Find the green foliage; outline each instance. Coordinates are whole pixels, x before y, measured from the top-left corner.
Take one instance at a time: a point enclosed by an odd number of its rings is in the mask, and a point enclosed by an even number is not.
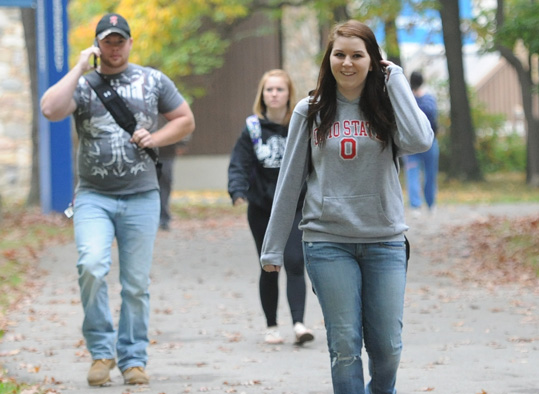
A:
[[[54,390],[42,389],[37,385],[33,385],[31,386],[28,384],[18,382],[14,379],[6,376],[5,377],[6,371],[0,369],[0,394],[45,394],[49,393],[52,394],[58,392]]]
[[[472,115],[477,132],[476,141],[476,150],[478,157],[480,168],[483,173],[492,173],[500,171],[513,171],[524,172],[526,164],[526,147],[524,137],[518,134],[514,131],[507,133],[503,130],[504,119],[503,115],[491,115],[476,107],[472,107]],[[440,172],[449,172],[451,156],[450,143],[450,134],[448,129],[439,131],[438,138],[440,150]]]
[[[480,167],[482,173],[507,172],[515,171],[520,172],[525,171],[526,161],[526,142],[523,136],[512,130],[507,130],[505,116],[501,114],[492,114],[487,111],[485,105],[479,101],[473,91],[469,92],[472,120],[476,132],[475,146]],[[440,151],[440,157],[439,168],[441,172],[448,172],[450,167],[451,153],[451,145],[450,134],[451,124],[449,110],[446,106],[441,105],[438,119],[439,123],[438,140]],[[436,86],[436,94],[438,103],[448,103],[447,83],[443,82]]]
[[[539,54],[539,36],[537,26],[537,21],[539,18],[539,2],[527,0],[505,0],[504,17],[503,26],[497,26],[496,19],[496,7],[492,8],[483,7],[476,17],[473,20],[472,27],[476,32],[478,36],[478,42],[486,52],[496,50],[496,44],[500,44],[508,48],[513,49],[518,42],[522,42],[531,54]]]
[[[398,16],[403,4],[407,3],[419,10],[436,5],[436,1],[398,0],[368,0],[356,3],[348,0],[300,0],[291,2],[280,0],[194,0],[185,1],[165,0],[94,0],[90,2],[83,0],[69,0],[71,63],[76,62],[79,52],[93,43],[95,27],[100,17],[107,12],[119,12],[130,22],[134,43],[131,58],[132,62],[157,68],[172,78],[186,98],[199,97],[204,94],[204,87],[197,83],[204,79],[186,79],[186,77],[204,77],[223,64],[225,55],[231,43],[240,38],[231,36],[232,27],[257,10],[264,10],[269,16],[279,19],[282,15],[282,7],[294,4],[307,6],[316,12],[322,26],[328,26],[335,22],[337,10],[345,10],[350,17],[360,19],[375,26],[376,20],[381,21],[393,20]],[[267,32],[263,25],[252,34]],[[385,48],[390,53],[398,53],[396,48]]]
[[[498,31],[497,38],[505,47],[513,48],[518,41],[522,41],[531,54],[539,54],[539,32],[537,26],[537,22],[539,19],[539,2],[535,2],[527,0],[508,0],[506,8],[506,18],[502,27]]]
[[[190,86],[184,77],[191,76],[202,76],[210,74],[213,70],[222,66],[225,54],[232,39],[229,35],[230,28],[237,22],[248,16],[250,12],[249,7],[251,0],[197,0],[189,1],[157,0],[96,0],[89,2],[82,0],[71,0],[69,6],[70,23],[71,27],[70,44],[72,51],[71,63],[77,62],[79,52],[93,43],[96,25],[101,16],[108,12],[117,12],[123,15],[129,22],[132,32],[134,43],[130,58],[132,62],[160,69],[174,80],[184,96],[188,98],[197,97],[205,93],[200,86]]]
[[[479,137],[477,143],[477,150],[481,168],[484,173],[491,173],[499,171],[524,171],[526,163],[526,150],[523,136],[513,133],[501,137],[498,132]]]

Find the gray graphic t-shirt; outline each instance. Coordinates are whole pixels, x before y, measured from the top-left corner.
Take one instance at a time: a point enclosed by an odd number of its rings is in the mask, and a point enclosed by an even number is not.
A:
[[[130,135],[118,125],[89,85],[84,77],[81,77],[74,95],[77,108],[73,114],[79,139],[78,156],[78,169],[79,181],[76,191],[89,190],[111,195],[129,194],[158,189],[158,182],[154,163],[144,150],[129,142]],[[129,63],[128,68],[120,74],[104,76],[121,97],[126,101],[137,121],[137,129],[144,128],[151,132],[158,130],[158,114],[172,111],[182,104],[184,100],[172,81],[160,71]]]

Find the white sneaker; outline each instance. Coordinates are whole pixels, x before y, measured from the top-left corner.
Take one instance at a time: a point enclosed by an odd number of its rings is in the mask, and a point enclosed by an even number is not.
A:
[[[277,326],[271,326],[270,328],[269,326],[265,334],[265,343],[272,344],[280,344],[284,342],[284,340],[281,336],[278,330]]]
[[[307,329],[304,325],[303,323],[297,322],[294,326],[294,330],[296,338],[296,343],[298,344],[302,344],[306,342],[314,340],[314,336],[311,330]]]
[[[410,210],[412,218],[416,219],[420,218],[422,213],[421,214],[421,210],[418,206],[417,208],[411,208],[411,210]]]

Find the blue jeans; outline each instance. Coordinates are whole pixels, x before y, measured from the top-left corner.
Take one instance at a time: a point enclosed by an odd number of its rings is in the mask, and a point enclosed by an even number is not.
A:
[[[366,244],[333,243],[328,242],[304,242],[303,247],[307,271],[322,309],[327,333],[327,339],[330,356],[333,388],[335,394],[395,394],[396,376],[402,348],[401,340],[405,286],[406,282],[406,255],[404,242],[390,242]],[[363,341],[369,357],[369,370],[371,379],[365,388],[361,355]]]
[[[155,190],[148,192],[118,196],[111,196],[85,191],[77,193],[74,206],[74,223],[75,239],[79,255],[77,264],[82,304],[85,314],[82,329],[88,349],[93,359],[114,359],[118,356],[118,366],[122,372],[129,367],[140,366],[145,367],[147,359],[149,312],[149,296],[150,272],[154,243],[158,227],[160,207],[159,192]],[[119,256],[119,279],[122,287],[121,294],[122,301],[117,336],[115,330],[109,304],[107,284],[105,280],[112,264],[111,247],[116,236]]]
[[[406,156],[404,157],[406,172],[406,180],[407,188],[410,204],[412,208],[418,208],[422,205],[421,186],[421,171],[424,171],[423,184],[423,194],[427,205],[430,209],[436,202],[437,182],[439,155],[439,148],[437,140],[435,138],[431,147],[428,151],[422,153]]]

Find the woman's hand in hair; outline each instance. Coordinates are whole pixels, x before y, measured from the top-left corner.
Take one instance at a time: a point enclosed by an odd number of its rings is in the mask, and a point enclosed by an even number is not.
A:
[[[386,81],[389,80],[390,74],[390,70],[387,68],[396,64],[388,60],[381,60],[380,62],[382,66],[382,68],[386,75]]]

